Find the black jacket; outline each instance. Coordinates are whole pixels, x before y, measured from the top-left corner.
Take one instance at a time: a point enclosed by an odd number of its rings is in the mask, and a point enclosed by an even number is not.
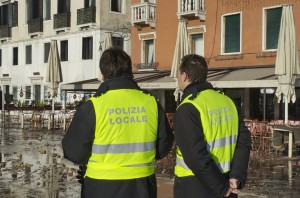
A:
[[[80,106],[80,107],[76,112],[68,130],[62,141],[62,144],[65,158],[77,164],[86,164],[91,156],[92,146],[94,138],[95,126],[96,123],[94,107],[91,101],[87,101]],[[132,180],[109,181],[107,180],[97,180],[89,178],[85,178],[85,191],[88,191],[88,197],[99,197],[99,193],[103,197],[119,197],[116,193],[116,189],[119,189],[118,193],[121,193],[122,197],[139,197],[144,198],[144,196],[135,196],[141,194],[149,194],[149,197],[154,197],[150,195],[154,193],[156,198],[156,183],[154,175],[149,177]],[[174,138],[164,111],[161,105],[157,102],[158,108],[158,134],[156,146],[156,159],[161,159],[167,155],[171,148]],[[124,78],[112,79],[102,83],[96,93],[97,97],[109,90],[124,89],[140,89],[136,83],[132,79]],[[152,193],[142,192],[140,191],[149,191],[150,188]],[[142,186],[138,188],[137,186]]]
[[[202,197],[223,197],[228,187],[228,179],[233,178],[238,179],[241,183],[239,187],[242,188],[246,182],[248,164],[251,145],[251,139],[249,131],[241,121],[240,123],[237,144],[233,159],[231,165],[231,171],[227,174],[222,174],[213,160],[211,155],[207,150],[207,144],[204,138],[203,130],[199,112],[191,103],[184,103],[177,110],[174,117],[174,131],[176,143],[180,149],[186,165],[192,170],[195,176],[179,178],[175,178],[174,190],[175,198],[187,197],[191,198],[198,197],[200,193]],[[213,89],[213,87],[210,83],[204,82],[206,83],[195,83],[191,84],[184,89],[183,99],[192,93],[195,98],[198,92],[208,89]]]

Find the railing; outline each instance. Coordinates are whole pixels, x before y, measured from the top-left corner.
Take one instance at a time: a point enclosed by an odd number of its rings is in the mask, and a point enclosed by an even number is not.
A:
[[[155,26],[156,18],[156,4],[147,2],[146,3],[142,3],[138,4],[132,6],[132,10],[131,23],[134,24],[150,24],[150,26]]]
[[[2,25],[4,26],[0,26],[0,38],[4,38],[11,37],[11,28],[7,25]]]
[[[54,27],[52,28],[56,29],[70,27],[70,23],[71,13],[69,12],[65,12],[63,13],[59,13],[54,15],[54,21],[53,25]]]
[[[28,33],[44,32],[43,31],[43,18],[36,18],[28,20]]]
[[[96,21],[96,7],[89,7],[87,8],[78,9],[77,12],[77,25],[85,24],[90,23],[95,23]]]
[[[184,17],[192,17],[190,16],[199,17],[201,21],[202,19],[204,22],[205,18],[205,0],[178,0],[178,16],[179,18]]]
[[[139,70],[156,70],[158,63],[138,63],[140,64],[136,64],[135,67]]]

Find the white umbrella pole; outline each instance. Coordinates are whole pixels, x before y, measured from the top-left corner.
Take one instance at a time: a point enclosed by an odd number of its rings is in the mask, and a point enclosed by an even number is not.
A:
[[[291,158],[292,156],[292,150],[293,136],[293,132],[291,131],[289,131],[289,136],[288,151],[288,157]],[[285,125],[288,125],[288,105],[289,101],[287,100],[287,96],[285,96],[285,102],[284,100],[285,104]]]
[[[284,100],[285,108],[285,123],[287,126],[288,122],[288,102],[290,101],[287,101],[287,96],[285,96],[285,102]]]

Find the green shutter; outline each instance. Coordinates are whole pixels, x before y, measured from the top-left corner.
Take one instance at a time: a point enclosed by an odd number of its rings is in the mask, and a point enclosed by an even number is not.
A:
[[[279,33],[281,18],[282,11],[282,7],[280,7],[278,8],[270,9],[266,10],[266,49],[277,49]]]
[[[235,15],[225,16],[225,36],[224,34],[225,39],[224,53],[229,53],[240,52],[240,14],[233,14]]]

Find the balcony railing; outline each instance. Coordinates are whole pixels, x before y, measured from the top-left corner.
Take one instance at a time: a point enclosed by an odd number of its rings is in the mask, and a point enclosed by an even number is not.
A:
[[[52,28],[57,29],[62,28],[66,28],[70,27],[70,23],[71,13],[69,12],[63,12],[65,13],[60,13],[54,14],[54,21],[53,25],[54,27]]]
[[[192,17],[198,17],[201,21],[205,21],[205,14],[206,16],[205,7],[205,0],[178,0],[178,14],[177,12],[178,18],[187,17],[187,18]]]
[[[131,23],[134,25],[142,26],[143,25],[150,25],[151,27],[155,27],[156,19],[156,4],[147,2],[146,3],[142,3],[134,5],[130,8],[132,9]]]
[[[95,23],[96,21],[96,7],[89,7],[87,8],[78,9],[77,12],[77,25],[80,25],[90,23]]]
[[[6,38],[11,37],[11,28],[7,25],[2,25],[4,26],[0,26],[0,38]]]
[[[135,67],[139,70],[156,70],[157,68],[158,63],[156,62],[152,63],[143,63],[135,64]]]
[[[36,18],[28,20],[28,33],[30,34],[34,33],[43,32],[43,18]]]

